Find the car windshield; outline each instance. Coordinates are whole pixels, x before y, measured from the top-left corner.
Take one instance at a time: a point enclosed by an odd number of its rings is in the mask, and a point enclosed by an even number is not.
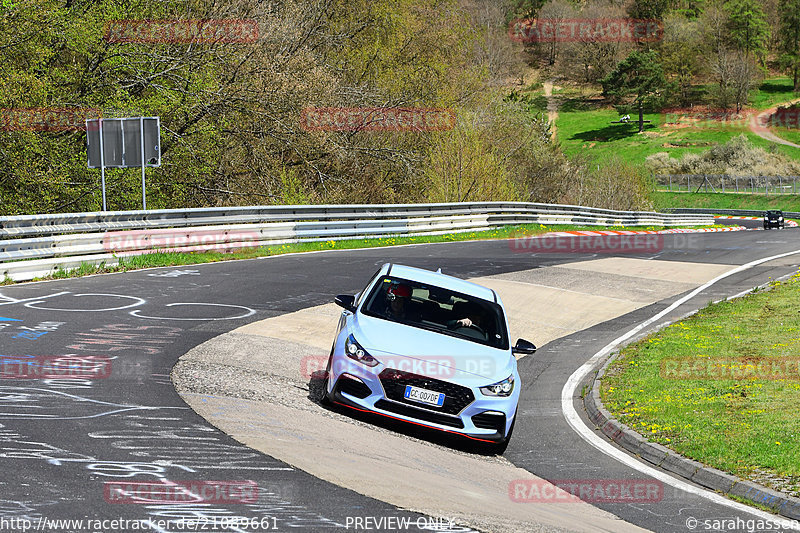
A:
[[[361,311],[370,316],[401,323],[412,326],[502,349],[508,349],[508,338],[502,308],[496,303],[438,287],[404,279],[385,276],[373,287]]]

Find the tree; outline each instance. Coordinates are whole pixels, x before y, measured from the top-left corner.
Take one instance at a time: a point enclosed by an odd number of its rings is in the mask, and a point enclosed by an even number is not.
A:
[[[588,34],[578,36],[575,42],[568,43],[564,50],[561,68],[565,76],[575,79],[579,71],[583,73],[583,83],[594,83],[606,76],[627,53],[633,47],[632,43],[599,40]],[[597,0],[584,5],[579,14],[580,18],[592,20],[613,19],[625,18],[625,11],[620,6],[605,0]]]
[[[740,50],[745,52],[745,56],[749,58],[752,52],[762,60],[765,55],[770,32],[762,6],[757,0],[729,0],[724,4],[728,15],[728,29],[730,33],[730,39],[734,46]]]
[[[707,1],[708,0],[674,0],[670,2],[670,12],[672,13],[679,14],[691,20],[694,20],[700,17],[704,11]]]
[[[779,59],[781,67],[792,74],[794,91],[800,91],[800,0],[781,0],[779,9],[780,15],[779,38],[779,47],[781,54]]]
[[[717,82],[713,89],[712,96],[716,105],[723,109],[729,108],[734,100],[734,93],[733,82],[736,56],[734,52],[728,49],[721,49],[719,52],[713,55],[713,59],[710,63],[710,69]]]
[[[680,15],[670,14],[664,18],[664,36],[658,47],[665,73],[670,79],[675,81],[677,86],[677,95],[680,105],[688,105],[691,101],[692,96],[691,92],[693,80],[700,72],[703,66],[703,59],[702,54],[698,54],[698,50],[702,48],[703,42],[699,27],[698,21],[691,21]]]
[[[567,0],[551,0],[540,9],[538,18],[541,20],[547,20],[554,28],[564,21],[575,16],[575,9],[571,2]],[[559,39],[554,30],[551,40],[547,43],[548,53],[548,63],[554,66],[557,55],[557,44]]]
[[[661,102],[668,87],[663,71],[656,52],[652,50],[644,51],[637,50],[631,53],[626,59],[619,63],[613,71],[601,81],[604,95],[620,102],[634,98],[622,107],[631,107],[638,110],[639,133],[643,132],[643,113],[645,108],[654,107]]]
[[[729,45],[729,41],[728,27],[729,21],[727,11],[723,8],[723,4],[718,0],[706,6],[699,20],[699,26],[702,31],[704,41],[713,54],[718,54]]]
[[[534,18],[539,10],[545,2],[547,0],[517,0],[512,11],[513,13],[513,18]]]
[[[732,83],[734,100],[736,105],[736,112],[739,113],[744,105],[748,104],[749,94],[757,78],[759,71],[752,58],[737,54],[734,58],[732,66]]]
[[[638,19],[661,19],[666,10],[670,7],[672,0],[636,0],[629,6],[628,13],[631,18]]]

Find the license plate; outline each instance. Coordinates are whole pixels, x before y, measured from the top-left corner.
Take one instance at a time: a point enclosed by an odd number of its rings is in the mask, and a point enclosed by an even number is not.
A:
[[[424,403],[441,407],[443,404],[445,398],[445,394],[407,385],[404,394],[404,398],[415,402]]]

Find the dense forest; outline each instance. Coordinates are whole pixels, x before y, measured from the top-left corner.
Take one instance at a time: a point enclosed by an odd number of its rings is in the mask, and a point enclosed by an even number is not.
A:
[[[737,107],[748,88],[766,68],[778,68],[797,75],[800,32],[790,33],[800,21],[800,0],[667,1],[391,0],[232,1],[196,0],[2,0],[0,7],[0,109],[6,118],[0,131],[0,214],[83,211],[100,209],[100,172],[86,165],[86,132],[79,128],[9,128],[8,116],[30,109],[77,109],[107,117],[160,116],[162,127],[162,167],[148,170],[148,208],[300,203],[415,202],[509,200],[572,203],[625,209],[649,207],[647,172],[614,158],[600,162],[565,156],[550,134],[547,117],[519,95],[539,68],[549,68],[579,83],[602,84],[609,102],[651,108],[713,100],[715,105]],[[509,25],[518,18],[630,17],[659,20],[665,34],[660,41],[533,43],[510,39]],[[304,110],[311,108],[448,109],[455,117],[452,127],[433,129],[332,129],[303,127]],[[244,21],[251,32],[246,39],[182,39],[120,38],[119,21],[191,21]],[[140,208],[140,172],[135,169],[107,170],[110,210]],[[624,69],[633,65],[649,74],[647,90]],[[696,85],[710,79],[718,89],[697,93]]]

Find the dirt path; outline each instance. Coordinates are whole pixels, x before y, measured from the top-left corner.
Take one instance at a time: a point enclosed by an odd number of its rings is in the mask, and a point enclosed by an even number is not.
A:
[[[551,137],[554,141],[556,138],[557,128],[555,123],[558,117],[558,103],[556,99],[552,97],[553,84],[552,81],[545,81],[543,84],[544,94],[547,100],[548,121],[551,123]]]
[[[779,137],[770,130],[768,126],[770,117],[772,115],[777,111],[778,106],[775,106],[761,112],[756,115],[754,120],[749,120],[749,127],[750,131],[762,138],[776,143],[798,148],[800,148],[800,145],[788,141]],[[800,102],[800,99],[795,99],[779,105],[793,104],[799,102]]]

